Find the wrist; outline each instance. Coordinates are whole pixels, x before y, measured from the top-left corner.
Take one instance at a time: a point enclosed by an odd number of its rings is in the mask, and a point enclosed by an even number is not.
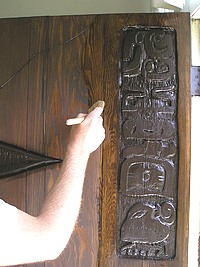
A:
[[[83,159],[87,159],[87,161],[90,155],[90,152],[86,149],[82,145],[78,143],[70,142],[67,147],[67,154],[71,154],[81,157]]]

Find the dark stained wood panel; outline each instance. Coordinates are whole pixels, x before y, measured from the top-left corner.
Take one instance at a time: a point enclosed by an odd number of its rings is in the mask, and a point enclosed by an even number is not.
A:
[[[0,90],[0,120],[1,126],[0,133],[2,141],[6,141],[26,148],[26,128],[27,114],[26,110],[27,104],[27,92],[28,78],[27,80],[28,73],[26,69],[24,77],[20,76],[17,76],[14,84],[8,84],[6,90]],[[16,19],[12,23],[8,23],[4,20],[0,28],[1,36],[0,49],[2,52],[1,54],[0,67],[2,71],[1,80],[1,84],[3,84],[16,73],[22,62],[26,62],[29,54],[29,38],[30,34],[29,31],[30,21],[27,20],[25,24],[21,22],[16,25]],[[25,198],[22,199],[20,195],[25,193],[25,176],[23,175],[21,179],[7,182],[0,187],[1,193],[8,202],[14,200],[14,204],[21,208],[25,208]],[[17,191],[15,197],[11,194],[9,188],[16,188]],[[20,48],[15,56],[14,44]],[[23,42],[24,36],[28,37],[26,42]],[[20,98],[21,104],[19,101]]]
[[[45,119],[46,101],[45,97],[46,91],[44,80],[45,76],[44,77],[46,66],[46,56],[45,52],[46,48],[46,38],[48,31],[48,18],[35,18],[31,20],[31,25],[30,30],[31,34],[30,39],[30,43],[29,58],[30,62],[27,67],[29,72],[28,102],[27,109],[27,147],[30,147],[32,150],[39,151],[42,153],[47,155],[47,152],[45,138]],[[27,204],[27,212],[34,216],[38,215],[40,208],[44,199],[45,191],[45,166],[36,171],[30,172],[27,176],[27,185],[26,183],[27,196],[26,200]],[[44,267],[46,263],[37,263],[36,267]],[[26,266],[32,267],[36,266],[35,264],[29,264]]]
[[[81,208],[78,220],[68,245],[59,258],[55,261],[28,265],[42,267],[66,266],[75,267],[97,266],[102,267],[128,267],[133,265],[137,267],[187,267],[189,193],[190,149],[190,96],[189,92],[190,80],[190,43],[189,14],[123,14],[116,15],[48,17],[21,19],[7,19],[0,20],[0,66],[1,70],[0,83],[3,87],[0,91],[0,122],[3,126],[0,130],[0,140],[12,143],[53,157],[64,158],[70,128],[65,125],[65,120],[70,117],[74,117],[80,112],[87,112],[88,107],[98,100],[105,100],[106,104],[103,116],[106,130],[106,138],[101,149],[91,155],[86,174]],[[179,100],[178,119],[180,151],[178,192],[177,243],[177,255],[173,261],[149,261],[122,259],[116,255],[116,205],[119,141],[119,87],[118,83],[119,71],[118,66],[121,35],[123,27],[135,25],[160,26],[173,27],[177,31],[179,90]],[[60,170],[60,164],[17,176],[17,179],[0,182],[0,197],[33,215],[37,215],[44,198],[52,186]]]
[[[56,48],[49,51],[48,55],[47,80],[46,89],[47,87],[47,94],[46,125],[46,141],[48,145],[47,150],[49,155],[52,154],[64,157],[69,130],[70,128],[65,125],[65,119],[76,116],[80,111],[87,112],[88,106],[95,101],[95,97],[98,98],[97,92],[92,85],[88,84],[91,80],[91,76],[87,77],[91,73],[93,74],[92,64],[88,64],[87,69],[83,64],[87,64],[84,60],[87,56],[87,62],[93,62],[90,46],[86,44],[90,41],[92,33],[95,17],[64,17],[60,18],[53,18],[49,20],[49,27],[48,46]],[[70,266],[95,266],[97,261],[98,247],[98,217],[97,194],[97,190],[99,174],[99,153],[97,152],[91,156],[91,160],[88,166],[84,188],[82,206],[79,218],[69,243],[66,249],[58,259],[52,262],[45,263],[46,266],[58,266],[63,267],[66,263]],[[59,172],[58,168],[51,168],[46,173],[46,192],[50,189]],[[92,75],[93,81],[97,79]],[[56,44],[61,46],[55,47]]]
[[[176,237],[177,185],[178,158],[177,113],[178,105],[177,101],[178,89],[176,35],[175,29],[167,27],[130,26],[123,29],[121,44],[119,93],[120,101],[120,116],[119,120],[120,130],[120,157],[118,178],[117,207],[117,245],[118,255],[124,258],[157,259],[171,259],[175,257],[176,249],[175,243]]]
[[[118,134],[118,115],[119,107],[116,105],[118,97],[118,83],[116,77],[118,77],[118,63],[120,47],[120,40],[123,28],[127,26],[143,25],[146,26],[163,26],[176,28],[177,34],[178,66],[179,84],[179,99],[180,105],[178,109],[179,148],[179,168],[178,189],[177,244],[177,253],[175,259],[170,261],[148,261],[134,260],[135,266],[171,266],[177,266],[178,267],[187,266],[188,227],[189,195],[190,149],[190,76],[190,29],[189,14],[181,14],[178,16],[175,14],[149,14],[129,15],[117,15],[107,16],[104,22],[106,26],[104,38],[106,44],[105,51],[105,79],[106,83],[105,90],[105,98],[109,104],[106,111],[105,123],[107,131],[107,138],[104,143],[104,148],[103,153],[104,157],[103,166],[103,192],[102,215],[102,239],[100,251],[100,266],[104,267],[117,266],[130,266],[134,262],[129,259],[120,259],[116,254],[116,213],[117,171],[117,167],[119,160],[117,157],[119,149]],[[185,41],[185,36],[189,37]]]
[[[0,132],[1,140],[26,148],[26,138],[27,130],[26,126],[27,116],[27,107],[28,69],[24,70],[23,75],[16,75],[22,64],[25,64],[29,56],[30,32],[30,20],[19,21],[14,19],[9,22],[6,20],[1,21],[0,32],[0,48],[1,54],[0,67],[2,75],[0,81],[1,85],[5,83],[8,79],[15,76],[15,81],[13,80],[8,84],[5,85],[6,90],[0,90],[0,119],[1,127]],[[1,181],[0,192],[1,198],[21,209],[26,210],[26,174],[15,177],[20,179]],[[17,51],[14,49],[17,47]]]

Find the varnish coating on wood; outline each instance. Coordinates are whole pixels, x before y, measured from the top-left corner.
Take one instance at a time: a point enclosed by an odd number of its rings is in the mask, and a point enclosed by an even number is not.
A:
[[[178,146],[177,123],[177,96],[178,86],[177,73],[176,36],[175,32],[172,28],[156,27],[128,27],[123,30],[121,48],[120,71],[120,133],[121,137],[120,152],[120,159],[118,200],[117,217],[118,215],[117,245],[118,254],[123,257],[147,259],[172,259],[175,255],[176,225],[177,195]]]
[[[19,266],[44,267],[61,267],[65,266],[76,267],[98,266],[103,267],[187,267],[189,196],[190,153],[190,27],[190,15],[182,13],[166,14],[130,14],[87,16],[41,17],[0,20],[0,48],[1,56],[0,65],[1,69],[0,86],[0,122],[2,126],[0,132],[0,140],[56,158],[64,158],[70,130],[65,124],[66,119],[76,117],[79,112],[87,113],[88,107],[100,99],[105,100],[104,123],[106,131],[106,137],[101,149],[91,155],[87,169],[82,201],[82,205],[77,223],[68,245],[59,258],[54,261]],[[179,85],[178,123],[179,135],[179,166],[177,224],[176,257],[172,260],[139,260],[116,256],[116,237],[117,227],[116,220],[117,166],[119,166],[118,155],[119,129],[118,88],[118,65],[122,28],[131,25],[152,25],[172,27],[176,30],[177,41]],[[59,174],[60,164],[50,167],[40,169],[42,170],[21,174],[13,180],[1,180],[0,195],[4,200],[33,215],[37,216],[44,199]],[[123,214],[118,214],[124,223],[126,209],[122,208]],[[125,205],[132,199],[131,195],[126,197]]]

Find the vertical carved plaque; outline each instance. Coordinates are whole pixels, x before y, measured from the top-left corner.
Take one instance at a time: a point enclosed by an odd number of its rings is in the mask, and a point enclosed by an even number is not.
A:
[[[117,219],[118,228],[117,235],[117,249],[120,256],[125,257],[147,259],[172,259],[175,255],[176,225],[177,197],[178,148],[177,119],[177,93],[178,89],[176,43],[175,31],[171,28],[145,27],[128,27],[123,30],[121,49],[120,68],[120,132],[121,136],[119,173],[118,182],[118,196]]]

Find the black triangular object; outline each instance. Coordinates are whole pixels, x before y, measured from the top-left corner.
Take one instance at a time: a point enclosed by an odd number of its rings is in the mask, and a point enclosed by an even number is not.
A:
[[[61,159],[51,158],[53,157],[48,157],[39,153],[33,152],[4,142],[0,141],[0,179],[15,175],[24,172],[43,166],[44,166],[56,163],[61,163],[62,161]]]

